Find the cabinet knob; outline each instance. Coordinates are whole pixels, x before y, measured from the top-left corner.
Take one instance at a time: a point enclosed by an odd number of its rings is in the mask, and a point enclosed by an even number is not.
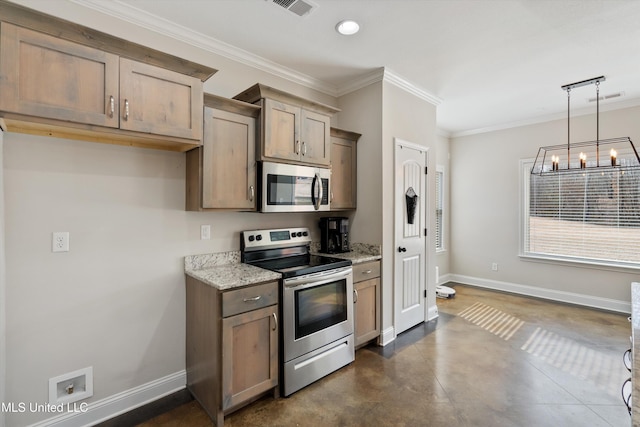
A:
[[[110,96],[109,107],[109,116],[112,117],[114,116],[115,108],[115,100],[113,96]]]

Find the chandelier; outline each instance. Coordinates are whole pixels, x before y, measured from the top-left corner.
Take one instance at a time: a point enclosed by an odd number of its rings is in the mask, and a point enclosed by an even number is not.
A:
[[[579,172],[588,169],[599,169],[622,170],[640,167],[640,157],[633,143],[629,137],[622,137],[600,140],[599,135],[599,86],[601,82],[606,80],[604,76],[594,78],[561,86],[567,93],[567,144],[540,147],[531,171],[534,175],[552,174],[564,172]],[[580,87],[595,83],[596,91],[596,140],[570,143],[570,100],[571,90]]]

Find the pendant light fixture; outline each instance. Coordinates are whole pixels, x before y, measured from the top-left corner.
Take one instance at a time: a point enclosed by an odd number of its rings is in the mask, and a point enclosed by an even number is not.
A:
[[[595,168],[617,170],[622,170],[640,167],[640,157],[633,143],[629,137],[621,137],[601,140],[599,134],[599,87],[601,82],[605,81],[604,75],[594,78],[565,85],[560,87],[567,92],[567,143],[559,145],[540,147],[530,174],[542,175],[550,173],[577,172]],[[584,86],[595,84],[596,90],[596,140],[590,141],[570,143],[570,97],[572,89]]]

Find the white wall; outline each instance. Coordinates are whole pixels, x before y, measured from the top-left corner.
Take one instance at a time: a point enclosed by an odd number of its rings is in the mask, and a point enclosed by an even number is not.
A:
[[[523,285],[542,291],[553,290],[559,297],[563,293],[585,295],[596,301],[606,302],[610,299],[627,303],[630,301],[630,282],[639,280],[640,272],[636,271],[592,268],[571,264],[531,262],[519,258],[519,240],[520,192],[519,159],[534,158],[540,146],[566,143],[566,119],[451,139],[451,271],[457,275],[487,283]],[[640,122],[636,119],[640,113],[640,107],[600,113],[600,139],[628,136],[635,141],[640,141]],[[572,141],[595,140],[595,115],[571,118]],[[492,261],[499,264],[499,271],[491,271]]]

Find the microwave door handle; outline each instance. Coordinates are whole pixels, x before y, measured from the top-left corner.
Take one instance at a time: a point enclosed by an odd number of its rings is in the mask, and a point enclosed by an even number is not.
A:
[[[323,192],[322,181],[320,176],[319,173],[316,173],[314,179],[312,189],[312,201],[314,205],[314,210],[319,210],[322,200],[323,196]],[[318,195],[317,199],[314,200],[315,192],[315,185],[319,186],[318,187]]]

